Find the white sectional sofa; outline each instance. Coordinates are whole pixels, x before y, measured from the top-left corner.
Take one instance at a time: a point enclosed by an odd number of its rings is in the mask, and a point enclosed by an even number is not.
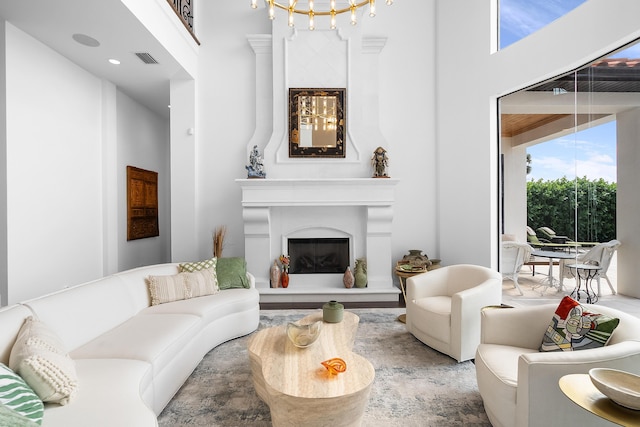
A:
[[[34,316],[53,330],[61,339],[75,364],[78,380],[78,390],[72,401],[65,405],[45,404],[44,427],[156,426],[158,415],[182,385],[202,359],[212,348],[231,339],[248,334],[257,329],[259,321],[259,296],[253,276],[247,273],[250,288],[226,289],[215,294],[152,306],[146,278],[150,276],[176,275],[179,271],[178,264],[161,264],[126,271],[15,305],[0,309],[0,362],[8,366],[11,350],[21,327],[28,316]]]

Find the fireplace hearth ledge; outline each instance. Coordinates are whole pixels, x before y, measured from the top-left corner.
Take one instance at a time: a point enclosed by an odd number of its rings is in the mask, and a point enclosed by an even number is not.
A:
[[[384,289],[354,288],[321,287],[300,289],[290,285],[288,288],[259,288],[261,303],[304,302],[326,302],[330,300],[336,300],[342,302],[397,302],[399,297],[400,291],[396,286]]]

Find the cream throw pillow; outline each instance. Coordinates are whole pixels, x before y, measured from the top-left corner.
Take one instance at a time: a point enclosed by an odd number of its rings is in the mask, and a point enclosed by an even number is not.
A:
[[[32,316],[26,319],[20,330],[16,341],[10,353],[9,368],[20,375],[24,380],[44,402],[58,403],[64,405],[72,400],[78,389],[78,380],[74,362],[64,349],[64,345],[57,335],[46,325]]]
[[[149,284],[149,290],[151,298],[151,305],[156,305],[181,300],[188,298],[188,293],[184,273],[170,276],[149,276],[148,280]]]
[[[204,270],[193,272],[183,272],[176,275],[166,276],[149,276],[148,280],[151,299],[151,304],[155,305],[218,293],[219,290],[216,278],[215,268],[209,268]]]
[[[192,297],[196,297],[214,294],[219,291],[215,267],[191,273],[180,273],[187,276],[186,283]]]

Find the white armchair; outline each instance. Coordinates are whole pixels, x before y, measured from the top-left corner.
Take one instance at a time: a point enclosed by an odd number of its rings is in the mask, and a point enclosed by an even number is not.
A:
[[[524,295],[520,287],[518,281],[518,277],[520,270],[525,262],[527,262],[531,256],[533,249],[529,244],[515,241],[502,241],[501,266],[501,272],[504,278],[512,280],[520,295]]]
[[[590,311],[619,318],[620,322],[608,344],[604,347],[568,352],[538,352],[545,332],[557,307],[556,303],[527,307],[482,310],[482,338],[476,354],[475,361],[478,387],[489,419],[494,427],[560,426],[567,425],[610,426],[611,424],[589,413],[572,402],[563,394],[558,385],[559,380],[563,375],[579,373],[586,374],[591,368],[606,367],[640,374],[640,319],[609,307],[581,304]]]
[[[483,307],[491,305],[500,305],[502,298],[502,278],[500,273],[485,267],[474,265],[463,264],[444,267],[408,278],[406,284],[407,298],[406,329],[422,342],[436,350],[450,356],[460,362],[473,358],[480,339],[480,314]]]

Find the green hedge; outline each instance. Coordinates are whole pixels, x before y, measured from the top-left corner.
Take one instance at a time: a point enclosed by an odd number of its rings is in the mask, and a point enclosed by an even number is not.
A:
[[[552,181],[546,181],[540,180],[527,182],[527,207],[528,225],[534,229],[544,226],[550,227],[559,235],[563,235],[578,241],[605,242],[616,238],[616,183],[609,183],[602,179],[590,181],[586,178],[579,178],[575,181],[564,178]],[[576,234],[576,221],[578,225]]]

